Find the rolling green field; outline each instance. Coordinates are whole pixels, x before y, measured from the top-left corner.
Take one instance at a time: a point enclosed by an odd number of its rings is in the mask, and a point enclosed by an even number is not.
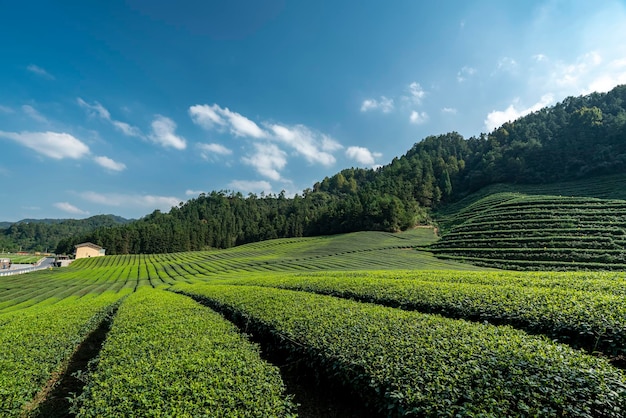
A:
[[[626,413],[626,301],[626,277],[620,272],[509,272],[435,258],[428,248],[438,239],[431,228],[418,228],[402,233],[365,232],[325,237],[272,240],[218,251],[146,255],[109,256],[77,260],[69,267],[0,279],[0,411],[2,416],[174,416],[257,417],[328,416],[297,406],[308,398],[290,384],[289,369],[296,366],[302,379],[323,382],[362,406],[372,416],[530,416],[623,417]],[[85,342],[100,333],[100,344]],[[66,383],[73,372],[78,383]],[[77,369],[77,357],[85,364]]]

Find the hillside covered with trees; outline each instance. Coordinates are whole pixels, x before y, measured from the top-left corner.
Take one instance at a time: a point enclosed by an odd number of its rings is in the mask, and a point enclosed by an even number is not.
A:
[[[377,169],[350,168],[326,178],[290,199],[283,194],[260,196],[220,191],[201,195],[173,208],[167,213],[156,211],[137,221],[119,226],[101,226],[87,233],[77,233],[60,240],[56,250],[60,253],[71,252],[75,243],[90,241],[106,247],[109,254],[132,253],[156,253],[228,247],[267,239],[331,234],[367,230],[396,231],[430,221],[431,210],[442,207],[486,186],[497,183],[538,184],[580,179],[606,174],[626,172],[626,86],[622,85],[607,93],[595,93],[585,96],[567,98],[561,102],[505,124],[490,133],[467,139],[455,132],[428,137],[417,143],[404,155]]]
[[[25,219],[9,225],[4,229],[0,229],[0,246],[3,250],[12,251],[22,250],[27,251],[54,251],[60,240],[64,239],[70,236],[76,236],[85,234],[98,228],[107,228],[128,223],[131,221],[118,216],[110,215],[97,215],[82,220],[66,219],[44,219],[40,220],[32,219]]]

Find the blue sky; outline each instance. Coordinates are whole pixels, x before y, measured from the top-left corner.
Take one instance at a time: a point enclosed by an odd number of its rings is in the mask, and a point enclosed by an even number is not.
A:
[[[610,0],[590,1],[338,1],[236,0],[227,2],[139,0],[101,2],[61,1],[5,2],[1,5],[0,128],[0,222],[30,218],[79,218],[110,213],[136,219],[158,209],[164,210],[210,190],[295,194],[348,167],[373,167],[386,164],[426,136],[454,131],[470,137],[569,96],[607,90],[626,82],[626,2]]]

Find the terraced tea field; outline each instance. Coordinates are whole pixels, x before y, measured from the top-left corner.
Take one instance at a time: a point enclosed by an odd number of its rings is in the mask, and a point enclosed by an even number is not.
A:
[[[427,416],[531,416],[622,417],[626,415],[626,301],[626,280],[622,273],[527,273],[480,269],[469,264],[435,258],[426,248],[437,240],[432,229],[420,228],[399,234],[367,232],[326,237],[275,240],[218,251],[100,257],[75,261],[70,267],[1,278],[0,287],[0,415],[10,417],[33,416],[119,417],[124,416],[230,417]],[[333,403],[332,393],[340,395],[342,403]]]
[[[430,247],[439,258],[468,262],[477,265],[510,269],[602,270],[626,270],[626,200],[608,199],[588,196],[609,196],[622,197],[624,175],[591,179],[586,182],[564,183],[557,185],[529,186],[516,186],[498,185],[479,192],[451,206],[438,215],[442,239]],[[516,191],[490,192],[507,189]]]

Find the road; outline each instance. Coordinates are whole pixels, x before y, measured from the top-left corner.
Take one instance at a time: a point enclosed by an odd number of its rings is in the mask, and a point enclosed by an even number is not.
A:
[[[27,264],[14,264],[11,269],[5,270],[0,270],[0,276],[5,276],[18,274],[22,274],[30,272],[35,271],[46,269],[54,267],[54,257],[46,257],[41,263],[37,265]]]

